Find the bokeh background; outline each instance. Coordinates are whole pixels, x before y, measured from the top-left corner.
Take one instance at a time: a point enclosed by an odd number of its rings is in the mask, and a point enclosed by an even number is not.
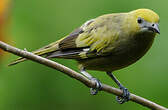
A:
[[[168,0],[14,0],[11,4],[9,15],[10,21],[6,32],[7,36],[6,38],[10,39],[9,43],[19,48],[23,49],[26,48],[29,52],[59,39],[72,31],[86,21],[103,14],[118,12],[125,12],[140,8],[148,8],[153,10],[160,15],[160,26],[161,34],[156,37],[153,45],[149,52],[140,60],[136,63],[124,69],[115,72],[116,77],[129,89],[129,91],[138,95],[144,97],[167,107],[168,107],[168,67],[168,54],[167,31],[168,21],[167,23],[168,16],[167,12],[168,8]],[[13,55],[6,54],[2,61],[1,59],[0,70],[0,109],[3,110],[103,110],[147,110],[147,108],[141,106],[130,101],[130,102],[120,105],[115,101],[115,96],[107,93],[101,92],[95,96],[91,96],[89,93],[89,88],[85,87],[84,85],[60,72],[31,61],[27,61],[12,67],[7,67],[7,64],[17,57]],[[111,79],[103,72],[88,71],[94,76],[101,80],[104,83],[117,87]],[[70,60],[54,59],[58,62],[78,71],[75,61]]]

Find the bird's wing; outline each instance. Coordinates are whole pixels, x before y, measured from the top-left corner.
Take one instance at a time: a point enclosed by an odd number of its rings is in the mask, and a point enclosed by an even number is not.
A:
[[[95,19],[90,20],[85,23],[80,27],[71,33],[67,36],[59,40],[41,48],[37,50],[32,52],[33,53],[40,56],[45,55],[47,55],[44,57],[51,58],[56,58],[54,57],[60,58],[79,59],[92,58],[94,57],[107,55],[111,53],[111,52],[115,47],[114,45],[116,40],[118,39],[118,30],[117,32],[118,27],[115,26],[118,26],[115,21],[116,18],[117,20],[119,19],[114,16],[106,15],[105,16],[99,17]],[[26,58],[19,58],[9,64],[10,65],[14,65],[18,63],[22,62],[26,60]]]
[[[115,27],[113,31],[110,31],[113,29],[109,27],[113,23],[108,24],[109,21],[106,20],[112,20],[103,18],[101,19],[93,19],[88,21],[83,25],[64,39],[59,42],[59,47],[60,51],[58,51],[48,54],[48,58],[60,57],[62,58],[81,59],[94,57],[107,55],[108,54],[114,49],[114,44],[115,42],[118,38],[118,34],[116,30],[115,31]]]

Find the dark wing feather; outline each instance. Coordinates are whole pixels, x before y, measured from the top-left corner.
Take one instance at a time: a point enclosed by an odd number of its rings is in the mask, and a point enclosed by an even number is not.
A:
[[[59,58],[72,59],[80,59],[81,58],[79,54],[84,50],[82,49],[75,49],[77,50],[74,49],[72,50],[66,50],[58,51],[51,53],[48,54],[46,58]]]
[[[61,58],[73,59],[77,59],[81,58],[79,54],[84,51],[82,50],[89,47],[81,47],[83,48],[76,47],[76,42],[75,42],[77,37],[84,32],[83,28],[81,28],[89,25],[94,21],[93,19],[86,22],[86,23],[79,28],[78,28],[71,33],[65,38],[59,42],[59,48],[60,50],[55,52],[49,53],[47,56],[47,58],[56,58],[54,57]]]
[[[75,30],[71,33],[70,34],[69,36],[68,36],[59,43],[59,46],[60,50],[72,49],[76,48],[74,49],[78,48],[76,46],[76,42],[75,42],[77,37],[84,32],[86,27],[90,25],[90,24],[94,22],[94,19],[92,19],[86,22],[80,27]]]
[[[79,34],[83,33],[84,32],[82,28],[77,28],[79,29],[74,30],[71,34],[61,41],[60,40],[59,46],[60,50],[63,50],[76,48],[76,46],[75,41]]]

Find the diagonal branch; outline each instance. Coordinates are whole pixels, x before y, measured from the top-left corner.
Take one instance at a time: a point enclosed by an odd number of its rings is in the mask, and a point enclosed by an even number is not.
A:
[[[4,50],[5,51],[12,53],[18,56],[24,57],[31,60],[35,62],[37,62],[44,65],[57,70],[62,72],[67,75],[79,81],[84,84],[88,87],[91,88],[95,88],[96,84],[88,79],[82,75],[76,72],[71,69],[56,62],[50,60],[33,54],[33,53],[22,50],[19,49],[9,45],[1,41],[0,42],[0,48]],[[130,100],[144,106],[149,108],[153,110],[168,110],[168,109],[151,101],[136,95],[131,93],[130,96]],[[102,84],[102,91],[106,91],[107,92],[115,95],[120,96],[122,95],[122,91],[118,89],[105,84]]]

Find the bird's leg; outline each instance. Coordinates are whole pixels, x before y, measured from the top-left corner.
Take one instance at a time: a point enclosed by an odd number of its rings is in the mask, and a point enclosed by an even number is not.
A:
[[[84,76],[93,81],[96,83],[96,88],[90,88],[90,91],[91,95],[96,95],[98,92],[99,91],[101,90],[102,85],[100,81],[92,76],[87,72],[86,73],[85,68],[82,68],[80,71]]]
[[[117,96],[116,99],[118,103],[123,104],[125,102],[129,101],[130,99],[130,94],[127,88],[124,87],[119,81],[112,73],[113,72],[107,72],[107,75],[111,77],[114,82],[118,85],[123,92],[123,93],[122,97]]]

